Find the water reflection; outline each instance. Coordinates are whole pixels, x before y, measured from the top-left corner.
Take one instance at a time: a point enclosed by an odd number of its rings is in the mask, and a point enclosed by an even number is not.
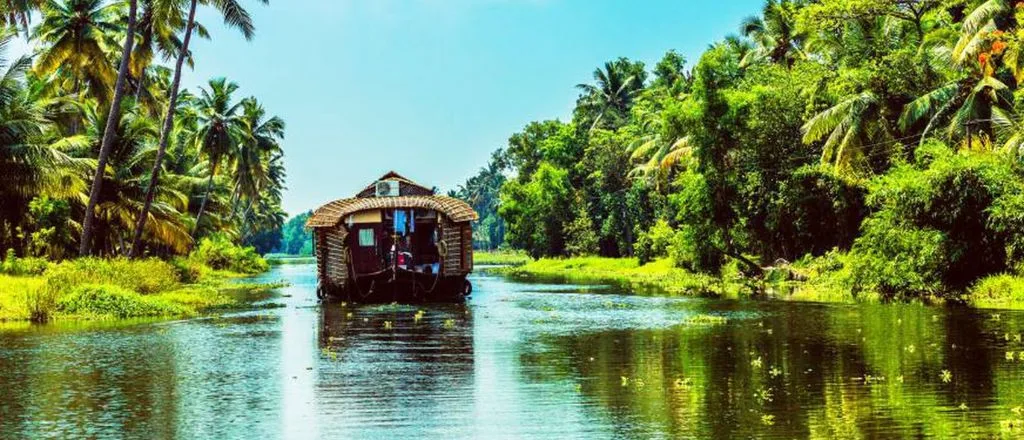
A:
[[[621,295],[617,290],[517,283],[477,274],[474,299],[463,305],[385,306],[317,305],[312,266],[284,266],[265,277],[292,281],[276,300],[288,307],[179,322],[4,328],[0,335],[0,437],[291,438],[747,438],[887,438],[1012,437],[1024,435],[1024,314],[910,306],[833,306],[777,302],[736,302]]]

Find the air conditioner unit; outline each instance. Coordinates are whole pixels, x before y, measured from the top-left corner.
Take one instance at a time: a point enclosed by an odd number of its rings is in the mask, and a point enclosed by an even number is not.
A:
[[[390,197],[399,196],[399,182],[391,180],[389,181],[378,181],[376,184],[376,188],[375,195],[378,197]]]

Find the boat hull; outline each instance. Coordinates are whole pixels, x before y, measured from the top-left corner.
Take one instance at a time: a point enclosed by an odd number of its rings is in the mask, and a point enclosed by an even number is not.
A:
[[[464,302],[473,289],[465,275],[457,276],[447,276],[416,272],[399,269],[397,270],[386,270],[376,274],[350,279],[345,285],[332,288],[322,286],[318,288],[318,297],[324,300],[342,301],[358,303],[387,303]]]

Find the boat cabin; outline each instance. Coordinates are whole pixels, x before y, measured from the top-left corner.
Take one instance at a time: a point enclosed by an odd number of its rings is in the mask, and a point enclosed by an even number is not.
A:
[[[454,198],[436,195],[434,190],[418,184],[392,171],[382,176],[353,197],[330,202],[315,210],[306,225],[313,230],[318,272],[318,294],[322,297],[332,297],[355,301],[380,302],[415,300],[443,300],[460,299],[472,290],[465,278],[473,269],[472,240],[472,222],[478,219],[477,213],[466,203]]]

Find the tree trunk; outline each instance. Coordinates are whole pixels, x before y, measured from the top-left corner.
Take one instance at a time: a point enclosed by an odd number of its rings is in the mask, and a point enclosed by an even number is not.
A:
[[[174,115],[177,102],[183,65],[188,52],[192,31],[195,25],[195,16],[198,0],[192,0],[183,42],[176,64],[169,96],[168,106],[160,136],[157,153],[152,170],[143,207],[136,224],[129,256],[134,259],[141,255],[141,244],[143,231],[151,208],[159,178],[159,176],[173,126]]]
[[[196,217],[196,221],[192,233],[193,242],[194,240],[199,228],[201,218],[205,210],[209,195],[212,190],[213,183],[216,172],[217,165],[213,163],[210,173],[206,190]]]
[[[99,199],[106,167],[119,123],[121,111],[120,107],[124,92],[124,88],[132,49],[134,42],[137,5],[137,0],[131,0],[125,40],[113,97],[102,140],[96,170],[92,184],[89,199],[86,207],[79,252],[80,256],[86,256],[90,254],[91,246],[94,211]]]

